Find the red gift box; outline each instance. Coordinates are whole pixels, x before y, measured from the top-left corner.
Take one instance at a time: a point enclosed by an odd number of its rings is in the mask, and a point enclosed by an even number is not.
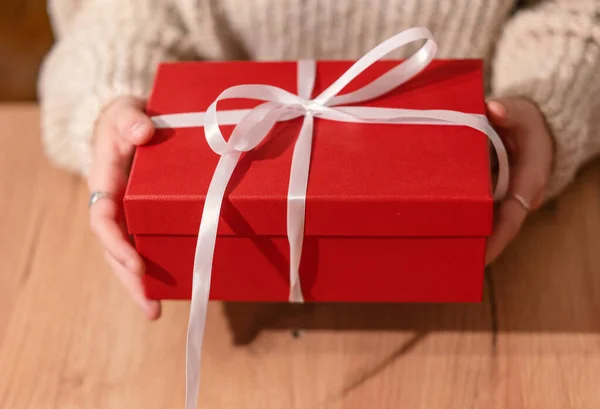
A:
[[[316,118],[306,204],[305,235],[300,271],[303,294],[307,301],[390,302],[471,302],[481,300],[486,238],[491,233],[493,205],[487,135],[463,126],[384,124],[360,124],[329,121]],[[127,226],[148,266],[144,280],[148,297],[155,299],[190,299],[194,253],[204,199],[219,157],[208,147],[202,127],[174,129],[158,129],[151,143],[136,150],[124,202]],[[287,192],[293,146],[302,122],[302,118],[276,124],[267,141],[244,155],[234,173],[223,202],[214,258],[210,298],[214,300],[249,301],[288,301],[289,286],[289,250],[286,235]],[[296,62],[192,62],[160,65],[147,109],[150,115],[204,111],[225,88],[242,84],[270,84],[295,93],[297,85]],[[421,109],[442,109],[483,115],[485,107],[481,60],[435,60],[415,78],[395,90],[361,106]],[[347,70],[351,62],[318,61],[315,96]],[[343,92],[355,90],[397,65],[399,61],[379,61],[350,83]],[[253,108],[257,101],[235,100],[219,103],[219,109]]]

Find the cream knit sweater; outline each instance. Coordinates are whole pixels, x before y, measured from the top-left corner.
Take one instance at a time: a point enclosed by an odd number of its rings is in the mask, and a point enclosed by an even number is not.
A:
[[[306,58],[355,59],[384,39],[410,26],[426,26],[439,42],[439,58],[484,58],[487,67],[489,96],[516,95],[528,97],[537,103],[545,115],[556,142],[555,161],[548,196],[554,196],[567,185],[581,165],[600,152],[600,0],[546,0],[521,2],[511,0],[50,0],[49,10],[58,40],[43,65],[39,86],[44,147],[54,163],[85,175],[90,165],[91,137],[95,120],[102,107],[118,95],[148,96],[157,63],[167,60],[200,59],[244,59],[273,60]],[[389,57],[403,57],[410,50]]]

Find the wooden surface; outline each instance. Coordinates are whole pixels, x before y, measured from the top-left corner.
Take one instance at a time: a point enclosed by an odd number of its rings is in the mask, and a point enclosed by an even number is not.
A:
[[[522,234],[492,270],[499,332],[494,336],[489,299],[479,305],[331,305],[295,307],[283,306],[211,304],[204,355],[201,407],[215,409],[331,408],[492,409],[539,409],[600,408],[600,163],[587,167],[561,200],[532,216]],[[145,321],[103,263],[99,247],[87,229],[86,185],[74,176],[51,168],[43,157],[39,141],[38,112],[34,106],[0,106],[0,322],[0,409],[42,409],[183,408],[184,380],[184,345],[188,303],[166,303],[163,319],[153,324]],[[289,328],[306,328],[301,337],[291,338]]]
[[[38,76],[38,71],[44,57],[52,45],[53,37],[46,8],[48,0],[0,0],[0,101],[30,101],[36,99],[36,80]]]

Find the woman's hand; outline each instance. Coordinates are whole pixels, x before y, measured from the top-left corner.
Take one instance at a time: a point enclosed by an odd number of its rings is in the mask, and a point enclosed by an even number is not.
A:
[[[144,271],[144,262],[128,239],[123,221],[122,200],[128,177],[128,173],[135,146],[148,142],[154,134],[153,124],[143,111],[144,101],[129,97],[120,97],[109,104],[99,117],[96,125],[93,143],[93,161],[88,180],[90,192],[100,192],[108,194],[97,200],[90,208],[90,227],[102,244],[107,261],[113,271],[148,318],[155,319],[160,315],[160,302],[146,299],[142,283],[142,275]]]
[[[509,98],[490,101],[487,106],[489,120],[502,138],[509,156],[510,170],[510,182],[508,192],[506,197],[497,210],[494,231],[488,242],[486,257],[486,263],[490,263],[498,257],[508,244],[517,234],[529,211],[535,209],[542,203],[544,194],[550,175],[553,158],[553,141],[543,115],[534,103],[524,98]],[[520,203],[520,199],[524,199],[524,203]]]

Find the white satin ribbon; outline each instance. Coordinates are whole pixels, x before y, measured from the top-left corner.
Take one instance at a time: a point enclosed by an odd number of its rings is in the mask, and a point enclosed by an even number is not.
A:
[[[186,371],[186,409],[194,409],[197,403],[200,378],[201,352],[209,295],[213,258],[222,201],[229,181],[242,153],[253,149],[264,140],[275,123],[303,117],[303,123],[293,150],[288,195],[287,222],[287,234],[290,247],[290,302],[304,302],[299,275],[299,268],[304,235],[305,203],[310,163],[314,118],[345,122],[364,123],[443,125],[466,126],[485,133],[493,145],[498,158],[499,174],[494,194],[495,200],[505,196],[508,184],[508,158],[502,141],[483,115],[446,110],[418,110],[357,106],[340,106],[375,99],[391,91],[421,72],[434,58],[437,47],[429,30],[425,28],[411,28],[388,39],[370,51],[349,68],[342,76],[315,98],[311,99],[316,73],[316,63],[311,60],[298,61],[298,95],[271,85],[238,85],[224,90],[204,113],[189,113],[157,116],[152,118],[156,128],[204,127],[206,140],[211,148],[220,157],[206,196],[198,236],[194,262],[192,293],[187,341]],[[337,94],[363,71],[392,51],[417,40],[426,40],[425,44],[409,58],[358,90],[342,95]],[[264,102],[253,109],[217,111],[217,102],[231,98],[255,99]],[[223,138],[220,125],[236,125],[229,139]]]

